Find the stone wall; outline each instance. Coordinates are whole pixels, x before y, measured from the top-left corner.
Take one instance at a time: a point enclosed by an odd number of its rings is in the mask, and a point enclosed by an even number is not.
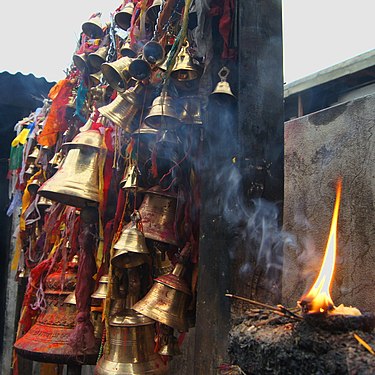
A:
[[[340,176],[343,180],[343,187],[338,226],[338,255],[333,283],[332,297],[336,305],[342,303],[355,306],[361,309],[375,312],[375,212],[374,208],[375,178],[375,94],[326,109],[285,123],[285,173],[284,222],[285,230],[295,235],[296,242],[285,247],[284,252],[283,279],[283,303],[293,307],[300,296],[312,285],[320,267],[328,235],[335,197],[335,183]]]

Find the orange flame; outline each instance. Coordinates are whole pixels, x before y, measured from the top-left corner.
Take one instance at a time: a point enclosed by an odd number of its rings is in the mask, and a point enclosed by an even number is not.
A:
[[[331,283],[335,266],[337,242],[337,226],[338,218],[342,187],[342,182],[340,179],[337,184],[336,199],[333,214],[329,235],[321,268],[317,278],[311,289],[302,297],[299,303],[305,312],[312,313],[324,313],[334,309],[334,304],[330,294],[331,287]]]

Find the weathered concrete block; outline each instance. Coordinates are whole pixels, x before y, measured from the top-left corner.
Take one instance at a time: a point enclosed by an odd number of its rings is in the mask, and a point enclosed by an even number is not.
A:
[[[375,219],[374,203],[375,189],[375,94],[339,105],[285,123],[285,182],[284,223],[285,229],[296,236],[296,246],[287,245],[284,251],[283,280],[283,302],[290,306],[294,305],[304,291],[310,288],[320,267],[328,235],[335,198],[335,184],[339,176],[344,180],[338,226],[338,255],[333,283],[332,297],[336,305],[342,303],[355,306],[366,311],[375,311]]]

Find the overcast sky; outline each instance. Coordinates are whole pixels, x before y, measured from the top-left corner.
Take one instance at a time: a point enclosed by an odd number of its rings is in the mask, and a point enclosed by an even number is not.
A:
[[[119,0],[76,0],[52,1],[44,0],[24,1],[4,0],[2,7],[2,17],[0,31],[2,36],[0,66],[0,71],[31,73],[38,77],[44,76],[47,80],[54,81],[64,78],[64,71],[70,64],[83,23],[95,12],[101,11],[103,21],[108,21],[109,15],[123,2]],[[375,45],[375,0],[283,0],[284,38],[284,82],[290,82],[372,49]]]

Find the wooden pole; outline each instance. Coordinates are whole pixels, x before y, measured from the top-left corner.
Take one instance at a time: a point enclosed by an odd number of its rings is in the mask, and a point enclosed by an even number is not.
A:
[[[210,119],[204,130],[204,137],[201,200],[202,198],[199,272],[195,337],[194,375],[216,374],[218,366],[227,361],[228,334],[231,326],[231,303],[225,296],[226,292],[231,291],[246,296],[250,295],[251,284],[239,278],[239,270],[249,250],[249,244],[239,244],[236,238],[239,234],[232,224],[237,221],[236,214],[241,212],[237,198],[241,194],[246,205],[252,198],[261,197],[274,202],[281,202],[283,197],[283,101],[281,0],[238,0],[237,5],[238,35],[238,66],[229,65],[231,72],[229,80],[237,97],[237,111],[224,106],[218,106],[209,112]],[[213,65],[213,79],[221,67],[229,64],[216,55]],[[238,75],[238,87],[236,87],[236,75]]]

